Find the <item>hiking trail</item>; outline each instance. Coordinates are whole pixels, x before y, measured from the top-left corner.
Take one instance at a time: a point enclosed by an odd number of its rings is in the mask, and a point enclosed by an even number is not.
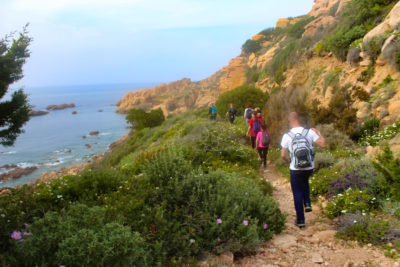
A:
[[[306,228],[300,229],[294,225],[295,217],[296,219],[293,198],[289,181],[285,178],[270,164],[267,170],[260,170],[260,174],[274,186],[274,191],[272,196],[279,204],[282,212],[288,214],[286,222],[286,229],[280,234],[275,236],[267,242],[262,244],[254,256],[245,257],[233,262],[233,256],[221,255],[218,259],[224,261],[227,265],[239,267],[249,267],[253,266],[268,267],[306,267],[321,266],[344,267],[378,266],[383,267],[400,267],[400,262],[385,256],[382,249],[369,245],[362,247],[358,245],[356,241],[345,241],[335,238],[335,227],[334,223],[323,215],[318,203],[313,205],[313,212],[305,213],[306,219]],[[225,262],[231,258],[232,262]]]

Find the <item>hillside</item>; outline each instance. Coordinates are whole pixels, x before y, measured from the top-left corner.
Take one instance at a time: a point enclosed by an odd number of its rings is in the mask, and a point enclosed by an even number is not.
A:
[[[267,29],[255,35],[244,44],[241,55],[231,60],[228,65],[207,79],[197,82],[186,79],[125,95],[119,102],[117,112],[125,113],[131,108],[143,108],[148,110],[161,107],[166,114],[183,112],[194,107],[203,107],[216,100],[220,94],[244,83],[252,84],[270,93],[274,93],[282,89],[295,87],[308,93],[309,104],[315,99],[319,99],[322,105],[327,105],[336,87],[341,87],[350,83],[352,87],[361,87],[373,96],[370,101],[356,101],[353,106],[358,109],[357,117],[361,120],[370,115],[374,115],[381,119],[384,126],[397,120],[400,107],[399,73],[396,58],[400,49],[397,30],[400,19],[400,4],[395,1],[381,1],[381,8],[374,7],[374,1],[364,1],[366,6],[349,6],[352,2],[348,0],[316,0],[313,8],[306,16],[279,20],[275,28]],[[393,81],[389,84],[385,84],[383,90],[376,90],[389,75]],[[372,11],[364,17],[354,17],[364,8]],[[343,40],[336,38],[339,34],[343,35]]]

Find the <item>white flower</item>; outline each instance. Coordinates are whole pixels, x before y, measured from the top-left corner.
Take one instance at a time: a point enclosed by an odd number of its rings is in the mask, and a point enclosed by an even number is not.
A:
[[[195,239],[190,239],[190,241],[189,239],[190,243],[195,243]]]
[[[345,213],[347,212],[347,210],[343,210],[340,212]]]
[[[355,221],[354,219],[353,223],[357,223],[356,219]]]
[[[57,198],[62,198],[64,196],[60,195],[57,195]]]
[[[2,214],[0,215],[3,219],[5,216],[5,214]]]

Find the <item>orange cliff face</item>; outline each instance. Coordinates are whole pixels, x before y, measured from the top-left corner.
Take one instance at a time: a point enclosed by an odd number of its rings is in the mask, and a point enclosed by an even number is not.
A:
[[[166,115],[172,112],[177,113],[184,112],[193,108],[204,107],[215,101],[221,93],[225,92],[243,84],[246,82],[247,59],[241,56],[231,59],[228,65],[224,67],[208,78],[197,82],[194,82],[187,78],[167,84],[162,84],[150,89],[143,89],[139,91],[127,93],[123,98],[119,100],[116,112],[121,113],[126,113],[133,108],[139,108],[149,110],[157,108],[161,108]]]

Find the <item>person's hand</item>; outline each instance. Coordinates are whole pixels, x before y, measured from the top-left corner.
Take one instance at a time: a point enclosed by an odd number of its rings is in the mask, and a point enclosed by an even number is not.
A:
[[[311,130],[313,130],[317,135],[321,136],[321,135],[320,131],[315,128],[311,128]]]

